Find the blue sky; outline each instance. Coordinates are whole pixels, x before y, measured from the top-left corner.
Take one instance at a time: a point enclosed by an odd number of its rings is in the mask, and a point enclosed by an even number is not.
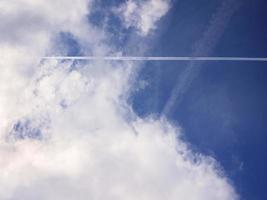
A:
[[[267,184],[265,153],[267,149],[266,143],[267,115],[267,73],[266,62],[244,61],[83,61],[48,59],[41,59],[45,56],[208,56],[243,57],[266,57],[267,48],[266,35],[267,3],[263,0],[143,0],[78,0],[75,4],[69,0],[56,0],[52,3],[45,0],[21,0],[14,2],[4,0],[0,5],[0,18],[4,19],[0,26],[0,53],[3,58],[0,62],[0,175],[0,199],[6,200],[29,199],[51,200],[120,199],[149,199],[226,200],[260,200],[267,199],[265,188]]]
[[[267,178],[265,170],[267,163],[265,159],[266,145],[266,133],[267,103],[266,81],[267,74],[266,63],[247,62],[214,61],[210,62],[203,62],[194,68],[201,68],[194,77],[179,101],[172,108],[169,118],[175,123],[181,125],[184,130],[184,138],[192,145],[194,149],[214,156],[221,164],[241,195],[243,199],[266,199],[265,187]],[[178,55],[185,56],[192,54],[192,49],[196,41],[200,39],[207,28],[211,17],[220,3],[220,1],[206,1],[197,2],[193,1],[177,1],[168,16],[164,21],[164,26],[157,43],[150,54],[157,55],[174,56]],[[264,24],[267,18],[266,9],[266,2],[259,0],[254,1],[240,1],[240,8],[235,12],[213,50],[209,55],[218,56],[266,57],[266,36],[267,30]],[[139,76],[140,80],[145,80],[148,84],[146,88],[135,93],[132,102],[137,113],[143,116],[154,114],[160,114],[176,83],[187,66],[186,62],[152,62],[146,64]]]

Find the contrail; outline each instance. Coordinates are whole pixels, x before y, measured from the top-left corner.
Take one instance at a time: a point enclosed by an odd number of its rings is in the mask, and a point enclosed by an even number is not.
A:
[[[223,34],[231,18],[236,11],[240,6],[241,1],[235,0],[222,0],[220,5],[216,11],[212,16],[208,26],[206,30],[197,42],[193,46],[192,53],[191,57],[199,57],[201,54],[200,60],[207,61],[213,60],[218,61],[266,61],[266,58],[259,58],[237,57],[208,57],[213,51]],[[199,59],[191,59],[184,71],[180,75],[174,88],[170,96],[162,110],[161,116],[166,116],[172,112],[174,106],[179,104],[183,96],[188,89],[195,78],[200,72],[203,62],[195,62]]]
[[[97,60],[116,61],[261,61],[266,62],[267,58],[263,57],[145,57],[125,56],[75,56],[48,56],[46,57],[42,57],[42,59],[49,60],[49,59],[64,60]]]

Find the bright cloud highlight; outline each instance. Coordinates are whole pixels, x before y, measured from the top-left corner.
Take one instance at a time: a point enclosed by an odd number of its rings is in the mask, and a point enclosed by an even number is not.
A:
[[[129,0],[122,4],[121,6],[118,10],[121,15],[121,18],[127,28],[132,27],[136,28],[137,29],[139,34],[143,36],[147,36],[151,31],[156,29],[156,24],[168,11],[170,6],[168,0],[153,0],[139,1]]]

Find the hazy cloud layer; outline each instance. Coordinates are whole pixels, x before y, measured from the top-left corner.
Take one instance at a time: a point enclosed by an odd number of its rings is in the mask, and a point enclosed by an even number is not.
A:
[[[1,21],[0,26],[0,51],[1,55],[0,94],[0,199],[6,200],[29,199],[51,200],[124,199],[130,200],[137,199],[156,199],[219,200],[230,200],[238,198],[233,188],[218,167],[214,159],[192,152],[180,138],[181,130],[165,120],[141,119],[133,113],[131,107],[126,102],[131,86],[131,82],[135,72],[135,63],[127,62],[86,62],[76,63],[69,61],[40,61],[40,56],[65,53],[54,40],[60,32],[69,32],[81,46],[81,51],[85,54],[102,55],[111,54],[117,50],[105,43],[108,33],[97,29],[85,20],[90,13],[90,7],[93,2],[84,0],[75,1],[57,0],[52,1],[42,0],[27,0],[13,1],[5,0],[0,2]],[[156,21],[167,12],[167,7],[163,1],[147,1],[141,8],[141,14],[135,23],[140,24],[139,29],[146,35],[150,29],[154,29]],[[150,17],[140,17],[146,10],[146,6],[151,4],[154,9],[147,11]]]

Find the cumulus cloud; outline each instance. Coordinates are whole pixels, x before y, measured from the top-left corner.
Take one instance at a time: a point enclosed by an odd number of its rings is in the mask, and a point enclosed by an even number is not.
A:
[[[79,63],[70,61],[48,60],[40,61],[40,57],[53,53],[58,54],[63,53],[54,39],[60,32],[67,32],[73,36],[79,44],[83,53],[91,53],[95,55],[104,55],[117,50],[105,43],[108,33],[98,29],[90,24],[86,19],[90,12],[90,7],[93,2],[84,0],[75,1],[57,0],[52,1],[42,0],[37,1],[29,0],[11,1],[5,0],[0,2],[1,20],[0,25],[0,51],[1,55],[0,64],[1,69],[0,80],[0,199],[6,200],[29,199],[51,200],[120,199],[178,199],[199,200],[206,199],[230,200],[238,198],[234,189],[217,165],[215,160],[203,155],[191,152],[186,143],[180,139],[181,131],[178,127],[173,126],[166,120],[142,119],[135,115],[131,108],[127,103],[127,98],[131,90],[131,82],[136,72],[136,65],[131,62],[108,62],[100,61]],[[150,14],[150,18],[156,19],[157,14]]]
[[[156,29],[156,24],[168,11],[170,7],[170,5],[169,0],[153,0],[139,1],[129,0],[122,4],[118,10],[121,18],[127,28],[132,27],[136,28],[137,29],[139,34],[143,36],[145,36],[149,34],[152,30]]]

